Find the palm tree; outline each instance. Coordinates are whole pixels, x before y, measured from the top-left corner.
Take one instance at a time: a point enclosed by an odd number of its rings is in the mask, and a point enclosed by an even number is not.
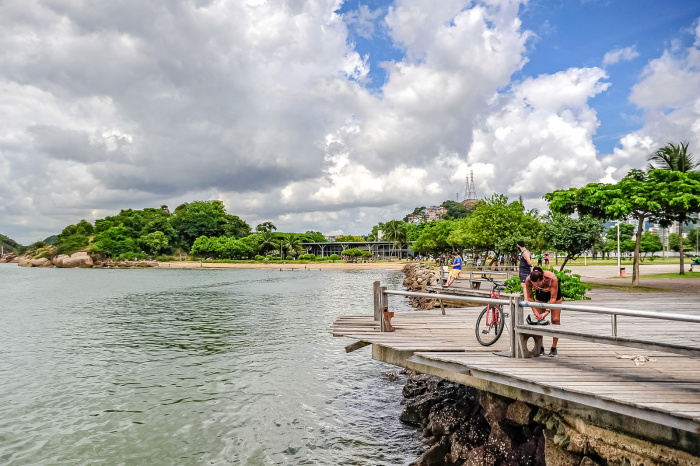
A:
[[[692,153],[688,151],[689,142],[682,142],[678,144],[669,143],[665,146],[658,149],[652,154],[648,158],[649,163],[648,170],[659,169],[670,171],[677,171],[686,173],[696,171],[700,166],[700,162],[696,162]],[[687,219],[687,213],[681,211],[676,219],[679,225],[679,242],[680,264],[680,275],[685,274],[684,269],[683,234],[683,224]]]
[[[397,220],[392,220],[384,224],[384,237],[387,241],[392,242],[392,250],[395,250],[396,245],[405,242],[407,237],[407,230],[406,225],[404,222]]]
[[[275,250],[279,247],[279,243],[276,239],[274,233],[270,232],[265,232],[260,234],[258,246],[262,254],[265,255],[267,251],[271,250]]]
[[[295,253],[303,248],[301,239],[300,239],[299,235],[292,233],[288,233],[282,240],[281,244],[282,248],[288,252],[288,253],[296,255]]]

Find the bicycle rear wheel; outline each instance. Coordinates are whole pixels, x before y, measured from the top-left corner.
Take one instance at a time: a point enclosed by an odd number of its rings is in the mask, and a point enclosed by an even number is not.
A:
[[[489,346],[494,344],[500,337],[503,331],[505,320],[502,305],[495,305],[497,306],[486,307],[482,310],[478,318],[475,329],[476,337],[480,344],[484,346]]]

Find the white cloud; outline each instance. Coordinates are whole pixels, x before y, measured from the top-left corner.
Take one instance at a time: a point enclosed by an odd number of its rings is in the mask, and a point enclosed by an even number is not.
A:
[[[640,56],[636,49],[636,45],[624,48],[618,48],[610,51],[605,54],[603,60],[603,65],[604,67],[611,64],[615,64],[621,61],[630,61]]]

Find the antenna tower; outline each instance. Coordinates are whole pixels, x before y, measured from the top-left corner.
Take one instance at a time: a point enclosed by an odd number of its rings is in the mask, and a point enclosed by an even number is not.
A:
[[[473,170],[470,171],[470,176],[466,177],[465,191],[464,198],[465,201],[476,201],[477,199],[476,191],[475,189],[473,175]]]

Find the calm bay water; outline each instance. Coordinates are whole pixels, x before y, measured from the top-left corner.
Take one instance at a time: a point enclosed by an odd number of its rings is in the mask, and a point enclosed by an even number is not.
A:
[[[372,313],[372,281],[377,280],[398,287],[403,277],[396,271],[167,270],[28,269],[0,263],[0,464],[247,464],[254,465],[341,464],[396,465],[415,460],[419,434],[399,422],[402,380],[392,381],[383,373],[398,369],[372,360],[369,347],[346,355],[343,347],[352,340],[334,338],[325,330],[337,316]],[[396,300],[391,306],[408,306]]]

